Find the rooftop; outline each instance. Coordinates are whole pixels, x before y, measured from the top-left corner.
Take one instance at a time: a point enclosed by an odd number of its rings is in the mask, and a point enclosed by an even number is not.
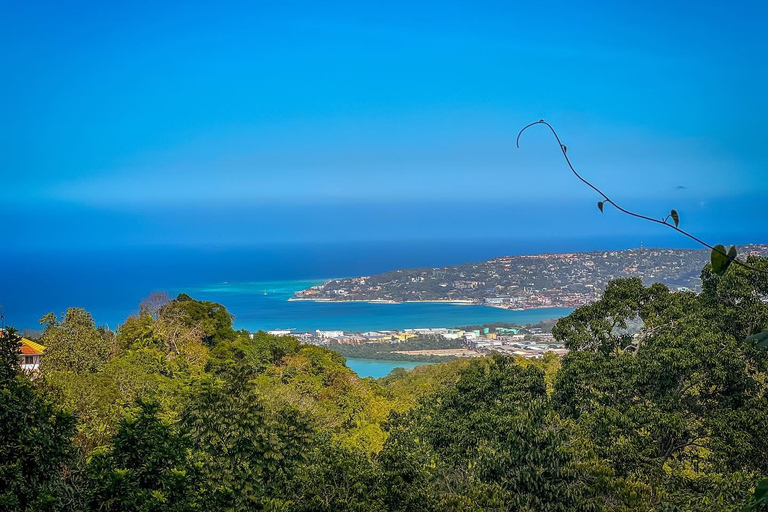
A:
[[[25,338],[21,338],[21,353],[24,355],[40,355],[45,351],[45,347],[42,345]]]

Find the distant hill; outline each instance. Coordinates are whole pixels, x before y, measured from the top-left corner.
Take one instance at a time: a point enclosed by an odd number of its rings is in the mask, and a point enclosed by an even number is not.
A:
[[[596,300],[608,282],[616,278],[639,277],[646,285],[656,282],[662,283],[674,290],[700,290],[700,272],[709,259],[709,250],[683,249],[638,248],[629,250],[507,256],[482,262],[432,268],[401,269],[369,276],[330,280],[320,285],[296,293],[294,299],[299,300],[404,302],[409,301],[452,301],[514,309],[538,307],[576,307]],[[739,255],[768,255],[768,245],[751,244],[739,247]]]

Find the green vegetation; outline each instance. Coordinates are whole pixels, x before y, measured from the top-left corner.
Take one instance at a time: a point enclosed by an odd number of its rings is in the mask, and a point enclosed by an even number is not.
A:
[[[332,342],[329,346],[330,349],[348,358],[375,359],[397,361],[431,362],[436,363],[448,361],[454,357],[427,355],[416,355],[396,353],[400,351],[435,350],[444,349],[460,349],[464,346],[462,340],[451,340],[438,336],[419,336],[400,343],[369,343],[356,345]]]
[[[65,467],[72,457],[72,446],[71,439],[74,433],[75,420],[71,414],[56,409],[45,395],[34,390],[29,380],[20,374],[18,355],[20,354],[20,337],[10,328],[0,334],[0,360],[4,366],[0,370],[0,510],[6,511],[21,510],[55,510],[61,506],[67,491],[65,481]]]
[[[501,356],[451,361],[407,371],[401,369],[380,380],[361,379],[345,366],[345,357],[329,349],[302,344],[293,338],[237,332],[225,307],[184,296],[172,301],[154,295],[114,333],[96,327],[88,312],[72,308],[60,319],[47,314],[41,340],[47,347],[40,373],[32,379],[18,370],[19,338],[12,329],[0,335],[0,511],[151,511],[222,510],[375,511],[580,510],[584,511],[765,510],[768,469],[768,355],[763,334],[768,326],[768,275],[734,264],[722,276],[704,268],[702,293],[672,293],[663,285],[644,286],[638,278],[612,281],[602,299],[558,321],[552,333],[572,351],[561,360],[550,353],[542,360],[519,360]],[[748,265],[768,270],[768,259],[749,258]],[[636,336],[626,327],[642,325]]]

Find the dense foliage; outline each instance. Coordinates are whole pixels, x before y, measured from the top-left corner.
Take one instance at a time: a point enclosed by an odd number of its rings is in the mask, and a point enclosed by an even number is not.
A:
[[[703,293],[672,293],[663,285],[644,286],[637,278],[610,282],[602,299],[559,320],[552,333],[571,350],[562,360],[551,354],[536,362],[499,356],[449,362],[395,372],[381,380],[361,379],[346,367],[344,356],[321,347],[303,345],[293,338],[234,331],[230,314],[220,304],[153,295],[115,333],[98,327],[86,311],[71,308],[61,319],[47,314],[41,340],[47,347],[40,373],[30,380],[18,367],[19,337],[9,329],[0,338],[0,510],[212,511],[217,510],[381,511],[572,510],[739,510],[746,505],[765,510],[768,469],[768,354],[752,336],[768,329],[767,276],[734,265],[722,276],[703,269]],[[752,258],[750,265],[768,269],[768,262]]]
[[[61,506],[65,495],[65,471],[71,456],[71,439],[74,429],[74,419],[71,414],[56,409],[48,398],[34,390],[29,380],[19,373],[20,338],[12,329],[0,332],[0,360],[4,366],[0,370],[0,511],[55,510]]]

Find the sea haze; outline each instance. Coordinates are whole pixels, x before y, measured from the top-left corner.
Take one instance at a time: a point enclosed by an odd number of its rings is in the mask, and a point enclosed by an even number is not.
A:
[[[141,299],[157,289],[174,294],[183,291],[197,298],[221,302],[234,314],[236,327],[251,329],[291,328],[302,329],[337,329],[358,330],[415,327],[448,326],[497,321],[526,322],[562,315],[568,310],[549,310],[517,312],[485,307],[438,304],[386,304],[287,302],[294,291],[330,278],[366,275],[400,268],[444,266],[483,260],[505,255],[586,250],[619,249],[639,246],[637,237],[581,239],[545,238],[519,240],[409,241],[279,244],[250,247],[110,247],[54,251],[10,249],[0,253],[0,303],[3,307],[6,324],[20,328],[38,328],[38,318],[48,312],[62,313],[68,307],[84,307],[93,313],[97,323],[115,327],[136,310]],[[658,245],[674,246],[670,240],[660,240]]]

